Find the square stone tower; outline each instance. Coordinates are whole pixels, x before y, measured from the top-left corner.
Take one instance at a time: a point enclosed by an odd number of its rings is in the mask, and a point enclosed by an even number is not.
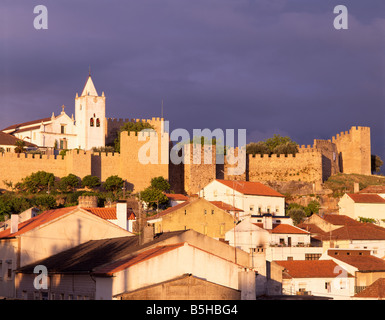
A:
[[[91,75],[89,75],[81,95],[76,94],[75,103],[75,110],[76,130],[78,142],[77,147],[88,151],[94,147],[105,147],[105,127],[106,123],[105,110],[105,99],[104,92],[99,96],[93,83]]]

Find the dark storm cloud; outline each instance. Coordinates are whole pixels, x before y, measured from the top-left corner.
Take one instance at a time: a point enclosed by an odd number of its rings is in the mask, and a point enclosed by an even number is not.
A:
[[[49,10],[49,30],[33,30],[33,5],[28,1],[4,1],[0,5],[2,22],[1,41],[1,100],[0,127],[51,115],[52,111],[59,112],[62,104],[66,104],[68,113],[73,113],[75,93],[81,91],[90,65],[97,90],[107,95],[107,116],[135,118],[160,116],[163,98],[165,117],[170,120],[172,128],[247,128],[249,140],[265,139],[275,133],[289,135],[301,144],[311,144],[314,138],[328,138],[355,125],[363,125],[372,127],[372,141],[375,153],[383,153],[384,119],[384,60],[384,56],[385,5],[379,1],[350,1],[346,4],[349,10],[349,30],[337,31],[333,27],[335,1],[273,0],[225,0],[69,1],[39,1]]]

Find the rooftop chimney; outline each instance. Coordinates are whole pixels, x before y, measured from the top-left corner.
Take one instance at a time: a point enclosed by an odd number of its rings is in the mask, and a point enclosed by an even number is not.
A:
[[[264,214],[262,219],[263,225],[263,229],[268,230],[272,230],[273,228],[273,222],[272,215],[270,214]]]
[[[128,225],[127,208],[127,202],[124,200],[119,200],[116,205],[116,211],[117,221],[117,225],[126,230],[128,229],[127,223]]]
[[[359,184],[358,182],[354,182],[354,193],[358,193],[360,191]]]
[[[12,234],[18,232],[19,216],[18,214],[11,214],[11,224],[10,229],[11,227],[10,232]]]

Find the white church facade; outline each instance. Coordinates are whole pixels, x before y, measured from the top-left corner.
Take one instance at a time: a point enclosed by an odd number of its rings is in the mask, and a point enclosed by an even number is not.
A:
[[[89,75],[81,95],[76,94],[75,101],[75,117],[67,115],[63,106],[60,114],[56,116],[53,112],[50,117],[13,125],[0,131],[10,134],[29,143],[35,144],[40,149],[50,150],[77,149],[90,150],[95,147],[105,147],[105,134],[106,118],[105,99],[104,92],[99,96],[92,80],[91,75]]]

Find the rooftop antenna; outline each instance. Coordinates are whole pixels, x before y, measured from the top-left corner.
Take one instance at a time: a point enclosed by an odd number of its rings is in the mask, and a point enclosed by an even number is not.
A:
[[[163,118],[163,100],[162,98],[161,109],[161,118]]]

